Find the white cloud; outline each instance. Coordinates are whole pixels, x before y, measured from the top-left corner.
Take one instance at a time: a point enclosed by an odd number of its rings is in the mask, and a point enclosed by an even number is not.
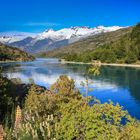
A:
[[[23,73],[18,72],[16,73],[7,73],[8,78],[20,78],[24,83],[28,83],[29,82],[29,78],[33,79],[36,84],[43,86],[48,87],[48,85],[50,85],[54,84],[61,74],[51,74],[53,75],[49,74],[49,75],[38,73],[34,71],[29,75],[27,75]],[[94,78],[94,80],[90,80],[90,82],[92,81],[94,84],[90,86],[95,89],[95,88],[101,91],[102,90],[108,90],[117,91],[119,87],[116,85],[112,83],[104,81],[96,80]],[[85,78],[81,76],[73,74],[74,73],[71,73],[67,74],[75,80],[75,83],[76,87],[80,88],[82,87],[81,84],[82,81],[85,81]]]
[[[23,24],[26,26],[47,26],[51,27],[60,25],[61,24],[50,22],[31,22]]]

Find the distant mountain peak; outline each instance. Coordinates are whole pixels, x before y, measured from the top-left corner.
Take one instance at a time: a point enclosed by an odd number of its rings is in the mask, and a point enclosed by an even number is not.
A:
[[[70,44],[82,39],[87,38],[85,37],[96,35],[102,33],[114,31],[123,28],[118,26],[113,26],[109,27],[99,26],[92,28],[91,28],[87,26],[73,26],[75,27],[65,28],[58,30],[48,29],[41,33],[36,34],[24,33],[21,32],[7,33],[5,37],[4,33],[3,36],[0,32],[0,42],[10,45],[18,47],[20,47],[28,52],[32,52],[32,53],[40,51],[45,49],[46,47],[48,51],[49,50],[53,48],[60,47]]]
[[[44,31],[47,33],[48,32],[56,32],[52,29],[48,29]]]
[[[88,26],[72,26],[71,28],[72,30],[81,29],[79,28],[84,29],[90,29],[90,27]]]

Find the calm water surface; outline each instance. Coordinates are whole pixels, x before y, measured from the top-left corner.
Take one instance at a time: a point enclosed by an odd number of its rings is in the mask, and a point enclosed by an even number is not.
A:
[[[121,105],[134,117],[138,119],[140,119],[140,68],[134,68],[118,67],[104,66],[102,67],[101,68],[101,72],[100,76],[96,77],[90,76],[90,80],[94,83],[92,87],[94,89],[89,94],[95,97],[101,101],[102,103],[107,102],[111,100],[116,103],[118,102]],[[42,59],[40,58],[33,62],[29,62],[17,63],[1,63],[0,66],[2,66],[6,75],[10,78],[21,78],[22,82],[28,83],[30,78],[32,78],[36,84],[47,87],[55,82],[60,75],[64,74],[68,75],[74,79],[75,79],[76,87],[83,91],[83,89],[80,85],[81,81],[85,81],[85,76],[84,76],[89,66],[87,65],[66,64],[62,64],[56,59]]]

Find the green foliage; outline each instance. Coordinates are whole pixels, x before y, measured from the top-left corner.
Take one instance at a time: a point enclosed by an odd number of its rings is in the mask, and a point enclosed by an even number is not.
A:
[[[61,76],[60,76],[58,80],[51,86],[51,90],[56,94],[57,94],[58,99],[60,103],[63,102],[67,103],[70,101],[68,100],[75,99],[81,99],[81,95],[78,89],[75,88],[75,85],[74,80],[69,77],[65,76],[67,75],[63,75]]]
[[[76,58],[78,61],[78,57],[77,54],[69,54],[63,57],[67,59],[67,61],[74,61]]]
[[[138,23],[133,29],[131,35],[131,39],[133,42],[133,40],[137,43],[135,44],[140,44],[140,23]]]
[[[106,49],[107,50],[104,50],[100,58],[101,62],[111,63],[115,63],[117,59],[116,54],[115,55],[114,51]]]
[[[132,126],[135,121],[129,116],[127,112],[122,110],[122,107],[117,104],[118,105],[113,105],[113,103],[112,102],[103,104],[96,104],[91,107],[87,105],[86,105],[81,101],[73,100],[67,104],[62,104],[61,109],[60,109],[62,113],[61,119],[58,123],[57,121],[56,135],[57,139],[66,139],[70,140],[74,139],[78,140],[85,139],[98,139],[96,140],[108,139],[108,140],[112,139],[116,140],[117,139],[121,139],[122,135],[125,140],[125,136],[128,136],[133,135],[133,137],[137,137],[138,138],[139,133],[136,133],[138,128],[135,126],[133,126],[133,131],[134,129],[135,133],[131,132],[131,134],[126,129],[127,126]],[[121,122],[122,118],[127,120],[126,121],[126,125],[122,125]]]
[[[34,85],[33,84],[30,88],[29,92],[26,98],[24,107],[27,112],[34,115],[34,113],[35,115],[37,111],[39,115],[41,117],[47,116],[53,114],[56,109],[57,109],[56,98],[54,94],[50,93],[50,91],[47,91]]]
[[[124,46],[123,42],[121,40],[119,45],[117,45],[117,46],[114,50],[114,51],[116,55],[118,60],[124,59],[126,56],[126,48]]]
[[[89,74],[93,74],[95,76],[99,76],[100,74],[100,69],[99,65],[94,65],[90,67],[88,71]]]
[[[113,104],[112,102],[101,104],[100,101],[93,99],[93,105],[88,105],[88,102],[85,103],[85,98],[82,98],[80,93],[75,87],[74,80],[66,76],[61,76],[52,86],[50,91],[42,87],[39,87],[33,84],[32,84],[30,88],[29,93],[26,98],[24,106],[22,110],[22,120],[20,126],[16,131],[17,135],[15,136],[14,130],[11,128],[7,134],[7,138],[12,139],[31,140],[29,139],[36,140],[66,140],[64,139],[71,140],[83,140],[87,139],[88,140],[92,139],[101,140],[132,140],[138,140],[140,136],[140,122],[137,121],[130,116],[127,111],[124,111],[122,107],[118,104]]]
[[[12,109],[13,103],[11,96],[9,95],[10,89],[9,90],[10,83],[8,79],[2,76],[1,72],[3,71],[0,69],[0,122],[3,122],[4,121],[4,117],[5,119],[7,115],[8,118],[10,114]]]
[[[137,61],[137,57],[134,53],[134,52],[129,51],[126,56],[125,63],[132,64],[130,63],[135,63]]]
[[[98,76],[100,73],[99,69],[99,65],[92,65],[88,70],[87,74],[86,72],[85,74],[86,78],[84,79],[86,80],[81,82],[81,86],[83,87],[85,91],[83,92],[82,93],[83,97],[85,97],[85,103],[88,104],[88,102],[91,100],[92,96],[91,98],[88,94],[88,92],[93,90],[94,89],[89,87],[94,84],[93,83],[93,82],[89,80],[89,75],[91,75]]]

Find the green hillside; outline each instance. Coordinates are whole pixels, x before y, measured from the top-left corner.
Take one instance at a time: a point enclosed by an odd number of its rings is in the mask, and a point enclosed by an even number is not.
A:
[[[131,31],[127,33],[117,40],[113,41],[111,41],[108,43],[104,43],[103,45],[97,46],[96,45],[96,49],[92,51],[87,51],[83,53],[79,54],[71,53],[70,55],[70,53],[64,56],[65,59],[69,61],[77,61],[90,62],[93,60],[99,60],[104,63],[134,63],[139,62],[140,58],[140,24],[137,24]]]
[[[108,33],[104,33],[99,35],[93,36],[81,41],[74,43],[70,45],[51,52],[44,54],[47,55],[49,57],[60,57],[65,59],[68,61],[75,61],[90,62],[93,60],[100,60],[101,62],[110,63],[135,63],[140,60],[140,24],[137,24],[136,26],[118,30],[118,31]]]
[[[59,57],[63,55],[68,53],[73,54],[80,54],[85,52],[88,51],[94,50],[100,46],[102,46],[104,44],[111,42],[113,42],[119,39],[126,34],[130,32],[131,32],[132,27],[131,29],[131,26],[130,28],[126,28],[111,32],[105,33],[104,33],[97,35],[92,36],[85,39],[72,44],[58,49],[56,49],[52,51],[45,53],[46,52],[42,53],[45,57],[47,55],[49,57]]]
[[[0,61],[29,61],[34,60],[34,57],[23,51],[16,48],[7,46],[2,44],[0,44]]]

